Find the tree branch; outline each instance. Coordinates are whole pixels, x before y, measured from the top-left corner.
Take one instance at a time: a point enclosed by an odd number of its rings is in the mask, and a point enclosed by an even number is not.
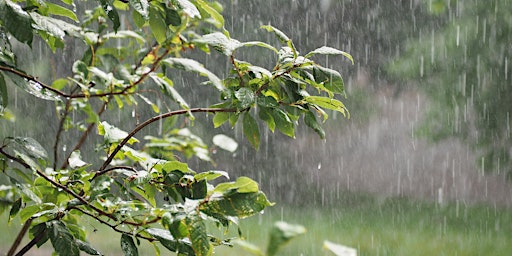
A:
[[[20,244],[22,240],[29,228],[32,222],[32,220],[30,217],[24,224],[22,228],[19,232],[15,240],[11,246],[7,254],[7,256],[11,256],[15,253],[17,248]]]
[[[126,234],[131,236],[134,234],[133,233],[122,230],[117,227],[119,225],[114,225],[109,223],[86,211],[80,208],[76,207],[72,207],[71,209],[73,209],[77,210],[90,217],[105,225],[109,227],[115,231],[122,234]],[[139,234],[137,234],[134,236],[150,241],[148,242],[152,242],[156,240],[156,239],[149,237],[143,236]],[[160,219],[156,220],[157,221]]]
[[[118,145],[108,157],[101,167],[91,179],[91,181],[103,174],[107,166],[111,163],[115,156],[128,141],[138,132],[150,124],[159,120],[177,115],[180,115],[188,113],[203,112],[209,113],[224,112],[235,112],[239,110],[235,109],[212,108],[192,108],[194,109],[185,110],[185,109],[168,112],[154,117],[149,119],[135,127]]]

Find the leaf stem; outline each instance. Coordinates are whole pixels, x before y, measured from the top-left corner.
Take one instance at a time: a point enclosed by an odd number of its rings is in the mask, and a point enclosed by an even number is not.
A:
[[[137,133],[145,127],[152,123],[165,118],[171,117],[176,115],[180,115],[188,113],[203,112],[207,113],[226,112],[237,112],[237,109],[213,108],[194,108],[190,109],[184,109],[168,112],[151,118],[142,123],[137,126],[122,140],[108,157],[107,159],[91,179],[91,181],[103,174],[107,166],[111,163],[115,156],[128,141]]]

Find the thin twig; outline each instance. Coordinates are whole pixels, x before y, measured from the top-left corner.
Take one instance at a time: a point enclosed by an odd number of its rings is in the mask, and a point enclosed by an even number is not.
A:
[[[71,100],[67,100],[66,103],[64,111],[59,123],[59,127],[55,138],[54,149],[54,157],[53,168],[55,171],[57,167],[58,157],[58,150],[61,134],[63,130],[65,121],[68,115],[69,115],[69,111],[71,104]]]
[[[192,109],[185,109],[168,112],[151,118],[140,124],[133,129],[118,145],[109,156],[102,166],[91,179],[91,181],[103,174],[107,166],[111,163],[115,156],[128,141],[138,132],[142,129],[150,124],[159,120],[177,115],[180,115],[188,113],[203,112],[207,113],[226,112],[235,112],[239,110],[235,109],[212,108],[194,108]]]
[[[41,232],[36,236],[26,245],[14,256],[21,256],[28,252],[31,248],[37,244],[46,234],[47,232],[47,230],[43,230],[45,231]]]
[[[89,212],[86,211],[78,207],[74,207],[70,208],[73,209],[77,210],[90,217],[105,225],[109,227],[115,231],[122,234],[126,234],[131,236],[134,234],[133,233],[122,230],[117,227],[119,225],[114,225],[107,222]],[[156,239],[149,237],[143,236],[139,234],[134,235],[139,238],[141,238],[147,240],[151,242],[155,241]]]
[[[30,217],[24,224],[21,230],[19,231],[17,236],[15,240],[12,244],[7,254],[7,256],[13,256],[16,251],[22,240],[29,228],[32,222],[32,220]]]
[[[61,169],[66,169],[69,163],[68,161],[71,156],[72,152],[73,152],[80,149],[90,133],[95,126],[97,124],[93,122],[94,123],[90,123],[82,135],[79,139],[77,143],[70,152],[64,160],[62,166],[61,164]],[[98,111],[97,114],[99,117],[105,111],[106,107],[110,100],[106,100],[102,105]]]

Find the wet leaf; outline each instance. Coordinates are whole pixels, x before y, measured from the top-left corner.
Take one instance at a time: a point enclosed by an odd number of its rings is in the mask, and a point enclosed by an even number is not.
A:
[[[228,56],[231,56],[236,49],[243,45],[237,40],[229,38],[224,34],[219,32],[214,32],[216,33],[207,34],[203,36],[198,39],[194,40],[195,43],[203,43],[213,47],[218,51]]]
[[[89,164],[81,160],[81,158],[80,151],[78,150],[72,152],[69,159],[68,160],[69,166],[74,169],[77,168],[83,167]]]
[[[149,1],[147,0],[129,0],[130,5],[134,8],[133,9],[143,17],[146,19],[148,19],[148,13]]]
[[[351,60],[352,64],[354,64],[354,62],[353,57],[349,54],[345,52],[331,47],[325,46],[318,48],[310,52],[303,57],[308,58],[316,54],[329,55],[342,55]]]
[[[48,229],[48,235],[55,251],[60,255],[79,256],[80,252],[78,245],[68,229],[63,222],[59,221],[52,221],[47,223]]]
[[[29,93],[39,98],[46,100],[57,101],[61,101],[60,96],[58,95],[53,92],[46,89],[40,84],[32,80],[28,80],[17,75],[9,72],[5,72],[7,73],[4,73],[15,85]]]
[[[269,243],[267,247],[267,255],[272,256],[276,255],[279,249],[283,246],[290,240],[298,236],[306,233],[306,229],[303,226],[299,225],[290,224],[285,222],[280,221],[276,222],[270,232],[270,236]]]
[[[128,135],[128,133],[120,129],[109,124],[105,121],[102,121],[98,126],[98,131],[99,135],[103,135],[106,142],[109,143],[118,143],[125,139]],[[128,140],[128,144],[132,144],[140,141],[133,137],[132,137]]]
[[[218,178],[219,177],[225,177],[228,179],[229,179],[229,175],[227,172],[223,171],[216,170],[212,170],[210,171],[204,172],[194,175],[194,179],[197,181],[204,179],[207,181],[213,180]]]
[[[235,96],[239,101],[238,105],[239,109],[245,109],[251,106],[252,106],[256,99],[254,92],[247,88],[243,87],[241,88],[235,92]]]
[[[185,14],[186,14],[191,18],[196,18],[194,17],[201,18],[200,12],[194,4],[187,0],[176,0],[176,1]]]
[[[135,39],[138,43],[142,45],[146,42],[145,38],[134,31],[128,30],[120,30],[122,31],[118,31],[115,33],[108,33],[102,36],[102,37],[104,40],[108,40],[113,38],[118,39],[127,38],[131,38]]]
[[[217,76],[207,69],[200,63],[196,61],[191,59],[181,58],[168,58],[164,60],[163,59],[162,63],[171,67],[188,71],[196,72],[202,76],[208,77],[211,83],[220,91],[225,90],[221,81]]]
[[[125,256],[138,256],[138,249],[135,244],[131,236],[124,234],[122,234],[120,242],[122,251]]]
[[[202,218],[196,215],[190,215],[185,218],[185,222],[188,230],[189,236],[188,236],[192,244],[192,248],[197,256],[207,256],[212,255],[213,251],[213,247],[210,243],[208,237],[205,223],[203,222]]]
[[[244,218],[252,216],[259,213],[269,206],[273,205],[266,197],[263,192],[253,192],[249,193],[233,193],[225,195],[220,195],[214,194],[207,203],[201,205],[201,211],[211,216],[231,216],[239,218]]]
[[[341,94],[345,93],[344,92],[344,82],[340,73],[334,70],[327,68],[319,66],[314,66],[313,71],[313,75],[317,83],[323,83],[324,87],[334,93]]]
[[[256,121],[249,113],[245,113],[243,119],[243,132],[248,141],[250,142],[253,147],[257,150],[259,149],[260,139],[260,135],[258,125]]]
[[[270,130],[274,133],[275,129],[276,124],[274,118],[271,113],[271,108],[261,107],[259,113],[259,118],[265,122]]]
[[[345,105],[340,101],[338,100],[326,97],[318,96],[306,96],[308,97],[304,97],[304,101],[322,108],[333,110],[340,112],[345,116],[346,116],[347,112]]]
[[[113,23],[113,28],[117,33],[117,31],[120,26],[120,22],[119,15],[116,9],[113,5],[110,4],[108,0],[99,0],[105,13],[106,13],[108,17]]]
[[[168,78],[160,74],[151,73],[150,76],[156,84],[158,84],[163,92],[168,96],[175,100],[181,107],[185,109],[189,109],[190,108],[188,104],[184,99],[173,86],[173,81]]]
[[[214,128],[218,128],[219,127],[229,119],[230,115],[230,113],[226,112],[216,112],[213,119]]]
[[[33,11],[30,15],[34,22],[34,26],[37,30],[45,32],[59,40],[63,40],[66,35],[71,35],[77,37],[81,37],[81,31],[80,27],[74,25],[59,19],[41,15]]]
[[[295,136],[295,128],[293,123],[289,117],[283,110],[279,109],[272,109],[271,114],[275,122],[276,126],[277,129],[282,133],[290,137],[294,138]]]
[[[163,14],[158,8],[154,7],[153,7],[149,9],[149,23],[151,30],[151,32],[159,44],[162,44],[167,38],[167,25]]]
[[[237,180],[233,182],[227,182],[218,184],[215,188],[213,192],[218,193],[224,194],[228,193],[228,194],[234,191],[238,193],[251,193],[258,192],[259,188],[258,183],[247,177],[243,176],[238,178],[237,179]]]
[[[309,111],[308,111],[304,113],[304,120],[306,125],[311,128],[319,135],[321,139],[324,139],[325,137],[325,132],[319,123],[313,112]]]
[[[280,30],[270,25],[265,25],[261,26],[261,28],[266,30],[269,32],[273,32],[278,38],[282,43],[286,43],[291,40],[290,39],[287,35]]]
[[[259,247],[255,245],[244,240],[238,239],[237,239],[233,241],[233,244],[240,246],[245,251],[257,256],[264,256],[264,254]]]
[[[323,244],[323,248],[328,251],[332,253],[337,256],[357,256],[357,250],[353,248],[348,247],[325,240]]]
[[[26,44],[31,45],[33,37],[31,19],[27,12],[24,11],[19,5],[15,4],[9,0],[0,1],[0,19],[2,22],[3,27],[19,41]]]
[[[69,18],[77,22],[79,21],[74,11],[70,10],[59,5],[50,3],[46,3],[46,5],[48,8],[48,13],[51,14]]]
[[[46,150],[41,146],[41,144],[34,139],[29,137],[7,137],[6,139],[15,143],[16,144],[16,148],[21,150],[30,157],[32,158],[39,159],[44,159],[48,158]]]
[[[22,200],[23,199],[19,198],[12,204],[11,209],[9,213],[9,222],[17,215],[22,205]]]
[[[77,239],[75,241],[78,246],[80,250],[90,255],[103,255],[103,254],[93,247],[88,243]]]
[[[217,28],[222,28],[224,25],[224,17],[214,8],[208,3],[202,0],[196,0],[196,2],[200,8],[204,10],[205,12],[209,14],[211,18],[216,22],[214,23]]]

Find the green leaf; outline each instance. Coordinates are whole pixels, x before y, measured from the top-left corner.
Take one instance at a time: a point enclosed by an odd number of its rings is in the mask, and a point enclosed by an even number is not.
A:
[[[344,92],[344,82],[340,73],[334,70],[316,65],[316,66],[313,67],[313,75],[317,83],[323,83],[326,89],[330,90],[331,92],[339,94],[343,94]]]
[[[179,171],[182,173],[189,173],[191,172],[189,169],[187,164],[179,161],[167,161],[162,165],[162,169],[169,172],[174,171]]]
[[[318,48],[310,52],[303,57],[308,58],[316,54],[329,55],[342,55],[351,60],[352,64],[354,64],[354,62],[353,57],[349,54],[345,52],[331,47],[325,46]]]
[[[192,255],[194,254],[194,250],[192,249],[191,244],[189,241],[179,240],[175,239],[168,230],[161,229],[157,228],[150,228],[145,230],[146,232],[155,238],[165,247],[169,250],[173,252],[179,252],[185,255]]]
[[[199,38],[194,40],[195,43],[201,43],[206,44],[213,47],[218,51],[226,55],[227,56],[231,56],[235,50],[244,44],[241,43],[237,40],[229,38],[224,34],[219,32],[214,32],[216,33],[206,34]]]
[[[208,3],[202,0],[196,0],[196,2],[200,8],[204,10],[205,12],[209,14],[211,18],[216,22],[214,23],[217,28],[221,28],[224,27],[224,19],[222,15],[214,8]]]
[[[157,105],[155,104],[149,99],[141,94],[137,94],[137,96],[138,96],[145,102],[149,105],[151,106],[153,111],[158,114],[159,112],[160,114],[160,111]]]
[[[83,167],[89,165],[89,164],[81,160],[80,150],[76,150],[72,152],[68,160],[69,166],[74,169],[77,168]]]
[[[357,250],[353,248],[348,247],[325,240],[323,243],[323,248],[328,251],[332,253],[337,256],[357,256]]]
[[[73,11],[58,5],[51,3],[47,2],[46,5],[48,8],[48,13],[51,14],[69,18],[77,22],[79,21],[76,15]]]
[[[252,106],[256,99],[255,94],[253,91],[245,87],[242,87],[234,93],[235,97],[239,100],[239,102],[238,106],[240,110],[245,109]]]
[[[167,30],[168,30],[164,15],[163,14],[157,7],[151,6],[153,7],[149,9],[149,23],[151,30],[151,32],[159,44],[162,44],[167,38]]]
[[[80,250],[90,255],[103,255],[103,254],[93,247],[88,243],[81,240],[76,239],[75,241],[78,246]]]
[[[188,236],[192,244],[192,247],[194,251],[196,256],[207,256],[212,255],[213,251],[213,247],[210,243],[208,237],[205,223],[203,222],[202,218],[196,215],[190,215],[185,218],[185,222],[188,230],[189,236]]]
[[[271,50],[276,53],[278,53],[278,50],[274,47],[266,43],[258,41],[252,41],[248,42],[243,42],[239,47],[243,46],[244,47],[258,46],[264,48]]]
[[[270,232],[270,236],[269,243],[267,247],[267,256],[275,256],[279,249],[291,239],[303,234],[306,233],[306,229],[302,225],[297,225],[289,224],[285,222],[280,221],[276,222]]]
[[[260,119],[264,121],[267,125],[269,129],[273,132],[274,132],[276,124],[274,118],[271,113],[271,108],[261,107],[258,114]]]
[[[30,228],[30,231],[29,231],[33,238],[34,237],[38,236],[42,237],[37,243],[36,245],[39,247],[46,243],[47,242],[49,238],[48,233],[48,228],[46,223],[40,223]]]
[[[98,131],[99,135],[103,135],[106,142],[109,143],[118,143],[125,139],[127,136],[128,138],[128,133],[120,129],[109,124],[106,121],[102,121],[98,126]],[[132,144],[140,141],[133,137],[132,137],[128,140],[128,144]]]
[[[319,135],[321,139],[324,139],[325,137],[325,132],[319,123],[317,119],[312,111],[306,111],[304,114],[304,118],[305,124],[311,128]]]
[[[138,249],[135,244],[131,236],[124,234],[122,234],[120,242],[122,251],[125,256],[138,256]]]
[[[334,99],[326,97],[320,96],[308,96],[303,98],[303,100],[308,103],[315,105],[319,107],[337,111],[342,113],[345,117],[348,114],[347,110],[345,106],[341,101]]]
[[[194,4],[187,0],[176,0],[176,1],[181,9],[183,10],[183,12],[191,18],[195,18],[196,17],[201,18],[200,12]]]
[[[207,69],[200,63],[194,60],[185,58],[168,58],[164,60],[163,59],[162,63],[171,67],[183,70],[188,71],[196,72],[202,76],[208,77],[211,83],[220,91],[225,90],[221,81],[217,76]]]
[[[235,239],[233,242],[234,245],[237,245],[241,247],[245,251],[257,256],[264,256],[264,254],[259,247],[255,245],[244,240],[239,239]]]
[[[66,35],[72,35],[76,37],[82,37],[81,32],[81,28],[69,23],[62,20],[47,16],[41,15],[33,11],[30,15],[34,22],[34,28],[40,31],[43,31],[56,38],[56,39],[63,40]]]
[[[282,43],[287,43],[290,41],[291,41],[289,37],[288,36],[278,29],[270,25],[264,25],[260,27],[266,30],[269,32],[273,32],[278,38]]]
[[[8,101],[8,95],[7,90],[6,83],[2,74],[0,72],[0,116],[2,116],[6,107],[7,107]]]
[[[180,15],[176,10],[170,9],[166,9],[166,13],[165,17],[166,19],[166,24],[169,25],[176,26],[176,27],[181,25],[181,19]]]
[[[228,194],[233,193],[231,192],[236,191],[236,193],[251,193],[258,192],[259,188],[258,183],[248,177],[242,176],[238,178],[237,179],[237,180],[233,182],[227,182],[218,184],[215,188],[213,192],[215,193]]]
[[[223,134],[218,134],[213,137],[213,144],[219,147],[220,148],[230,152],[235,152],[238,146],[238,143],[233,139]]]
[[[108,33],[102,36],[102,37],[104,40],[108,40],[114,38],[118,39],[121,38],[132,38],[136,40],[140,45],[142,45],[146,43],[146,39],[142,36],[134,31],[126,30],[122,30],[114,33]]]
[[[19,198],[12,204],[11,209],[9,215],[9,222],[17,215],[21,207],[22,203],[22,199],[20,198]]]
[[[207,203],[201,205],[201,211],[202,211],[210,216],[231,216],[239,218],[245,218],[260,213],[267,207],[273,205],[266,197],[263,192],[259,191],[260,192],[242,193],[233,193],[225,195],[218,195],[216,194],[212,195]]]
[[[59,221],[52,221],[47,223],[48,227],[48,235],[53,246],[56,252],[60,255],[79,256],[80,252],[78,245],[68,229],[63,222]]]
[[[230,115],[230,113],[226,112],[218,112],[214,114],[213,120],[214,128],[218,128],[219,127],[229,119]]]
[[[26,44],[31,45],[33,37],[32,25],[32,21],[28,13],[23,10],[20,5],[14,3],[9,0],[0,0],[0,19],[2,22],[2,26],[19,41]]]
[[[5,72],[4,74],[17,86],[22,89],[31,94],[39,98],[46,100],[57,101],[61,101],[60,96],[59,96],[53,92],[46,89],[40,84],[32,80],[28,80],[10,72]]]
[[[171,80],[163,75],[164,74],[158,74],[152,73],[148,76],[150,76],[156,84],[160,86],[161,90],[168,96],[175,100],[183,109],[188,109],[190,108],[188,104],[184,99],[178,92],[178,91],[174,89],[172,80]]]
[[[145,0],[129,0],[130,5],[134,8],[135,11],[141,15],[144,19],[148,19],[148,13],[149,1]]]
[[[283,110],[274,108],[276,109],[272,109],[271,114],[275,122],[277,129],[282,133],[290,137],[294,138],[295,136],[294,131],[295,133],[295,128],[293,123],[289,117]]]
[[[120,22],[119,15],[116,9],[113,5],[109,3],[109,0],[99,0],[105,13],[106,13],[108,17],[113,23],[113,28],[117,33],[117,31],[120,26]]]
[[[41,144],[34,139],[29,137],[7,137],[6,139],[15,143],[15,148],[21,150],[30,157],[32,158],[39,159],[47,159],[48,156],[46,151],[41,145]]]
[[[260,139],[260,135],[259,131],[258,124],[252,116],[247,112],[244,114],[243,123],[243,132],[245,136],[254,148],[257,150],[259,149]]]
[[[212,170],[210,171],[199,173],[194,175],[194,179],[197,181],[204,180],[208,181],[216,179],[219,177],[227,177],[225,178],[229,179],[229,175],[227,172],[223,171],[216,170]]]

